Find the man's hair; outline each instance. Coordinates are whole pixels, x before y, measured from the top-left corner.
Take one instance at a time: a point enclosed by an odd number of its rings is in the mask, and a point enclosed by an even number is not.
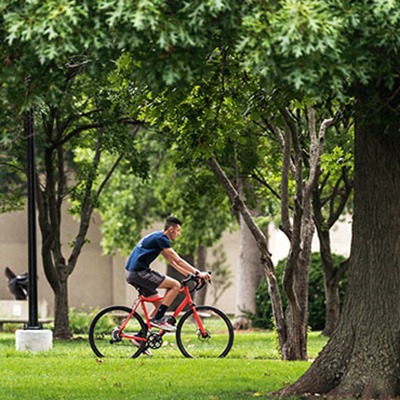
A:
[[[164,230],[167,230],[171,226],[175,228],[178,225],[182,225],[182,222],[177,218],[172,216],[168,216],[170,217],[167,217],[164,228]]]

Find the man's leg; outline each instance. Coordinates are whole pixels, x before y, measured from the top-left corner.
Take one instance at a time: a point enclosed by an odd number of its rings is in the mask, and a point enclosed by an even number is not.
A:
[[[168,307],[170,306],[177,296],[178,295],[181,288],[181,284],[176,280],[167,276],[166,276],[164,280],[157,289],[163,289],[163,288],[167,289],[167,291],[162,302],[162,305],[166,305]]]
[[[150,319],[154,317],[157,313],[162,303],[162,300],[160,300],[158,301],[152,302],[152,305],[155,307],[148,313],[149,319]],[[153,295],[147,297],[149,298],[155,298],[160,297],[160,294],[155,294]]]
[[[161,304],[159,307],[158,312],[155,314],[154,319],[159,320],[163,318],[165,313],[168,308],[172,303],[179,293],[181,286],[179,282],[172,278],[166,276],[164,280],[157,289],[168,289]]]

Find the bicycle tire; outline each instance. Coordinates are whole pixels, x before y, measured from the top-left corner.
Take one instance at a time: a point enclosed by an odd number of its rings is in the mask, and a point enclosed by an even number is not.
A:
[[[118,335],[119,328],[132,312],[131,308],[123,306],[111,306],[102,310],[94,317],[89,330],[89,339],[90,345],[94,353],[99,357],[137,358],[145,349],[146,345],[146,341],[137,341],[139,346],[134,345],[129,338],[121,337]],[[148,328],[141,317],[135,312],[130,318],[123,332],[133,336],[146,337]]]
[[[229,319],[223,312],[216,308],[209,306],[196,306],[195,308],[201,319],[204,327],[207,333],[207,337],[203,337],[199,330],[193,314],[194,314],[192,309],[185,313],[180,320],[177,327],[176,336],[176,341],[181,352],[185,357],[192,358],[223,358],[229,353],[232,347],[234,339],[234,331],[231,323]]]

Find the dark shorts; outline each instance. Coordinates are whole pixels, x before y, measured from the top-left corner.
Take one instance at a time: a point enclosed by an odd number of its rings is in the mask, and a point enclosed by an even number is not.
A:
[[[128,283],[132,285],[139,290],[140,294],[146,297],[157,294],[158,293],[157,288],[159,287],[166,277],[166,276],[161,273],[157,271],[151,270],[146,270],[142,271],[127,271],[126,275],[126,279]]]

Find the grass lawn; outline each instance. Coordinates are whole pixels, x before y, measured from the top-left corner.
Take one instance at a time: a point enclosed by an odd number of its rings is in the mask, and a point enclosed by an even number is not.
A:
[[[88,340],[54,341],[52,351],[43,353],[17,352],[15,348],[15,335],[0,333],[0,363],[2,374],[0,381],[0,399],[152,399],[207,399],[211,400],[224,399],[246,399],[267,397],[267,393],[295,381],[309,366],[310,362],[283,362],[278,360],[275,342],[271,332],[257,331],[253,332],[236,333],[234,346],[230,354],[224,359],[185,359],[177,348],[173,334],[166,336],[163,347],[153,352],[153,357],[141,356],[135,360],[110,359],[98,360],[92,352]],[[314,332],[309,334],[309,357],[314,359],[327,340]]]

